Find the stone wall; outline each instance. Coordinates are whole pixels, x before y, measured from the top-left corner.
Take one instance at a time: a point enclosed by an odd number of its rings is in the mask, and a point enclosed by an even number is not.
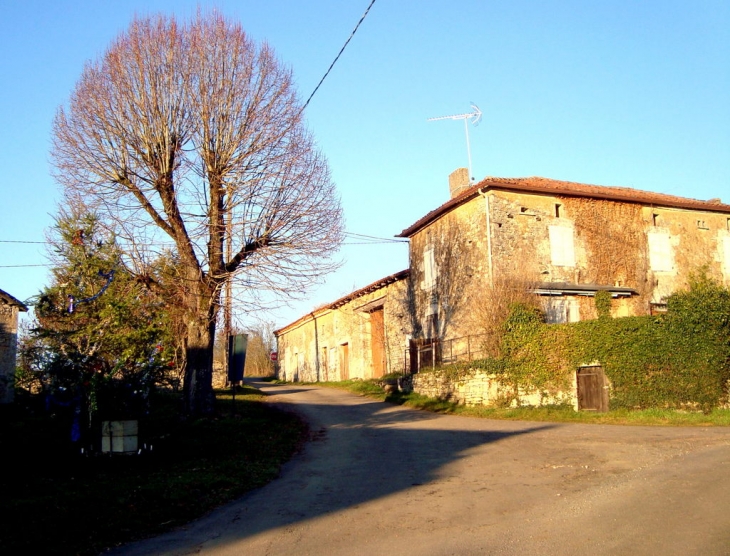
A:
[[[408,306],[408,282],[407,277],[355,297],[349,300],[316,310],[277,332],[277,347],[279,363],[277,375],[281,380],[314,382],[321,381],[334,381],[357,378],[366,379],[404,370],[410,324]],[[384,350],[384,366],[378,370],[373,363],[373,340],[378,333]],[[385,325],[378,332],[375,313],[380,311]]]
[[[476,294],[489,283],[489,263],[487,255],[485,202],[480,196],[470,201],[458,206],[415,234],[410,239],[410,255],[412,298],[412,325],[414,338],[457,338],[473,333],[473,324],[470,319],[470,310],[474,303]]]
[[[710,275],[726,284],[730,283],[730,249],[726,245],[730,240],[730,221],[727,214],[696,210],[649,207],[638,204],[604,200],[496,191],[490,194],[490,214],[492,226],[492,255],[495,276],[514,274],[531,277],[541,282],[568,282],[580,284],[594,284],[632,288],[639,294],[630,300],[615,303],[616,316],[648,314],[651,303],[662,303],[668,295],[686,286],[689,274],[706,265]],[[550,226],[572,230],[575,264],[563,266],[554,264],[551,258]],[[667,235],[668,239],[668,267],[657,268],[649,247],[651,234]],[[580,305],[581,320],[595,318],[593,303],[583,301]]]
[[[551,282],[630,288],[639,295],[612,301],[613,317],[648,314],[653,306],[663,303],[670,294],[686,286],[688,275],[705,265],[711,276],[730,285],[730,220],[726,214],[707,211],[650,207],[635,203],[510,191],[490,190],[457,206],[410,237],[410,256],[412,277],[414,337],[450,339],[474,334],[474,323],[470,321],[470,308],[479,303],[480,293],[491,285],[512,281],[523,285]],[[553,232],[561,231],[571,244],[572,262],[556,261]],[[595,304],[589,296],[572,296],[581,321],[596,318]],[[656,256],[649,247],[654,235],[664,235],[667,263],[657,267]],[[491,235],[487,241],[487,221]]]
[[[4,303],[0,300],[0,403],[9,403],[13,401],[14,393],[14,378],[16,367],[18,308],[8,304]]]
[[[547,405],[566,404],[573,405],[577,410],[577,400],[575,378],[574,376],[572,391],[552,393],[521,389],[515,394],[511,385],[504,385],[497,380],[494,375],[476,369],[455,371],[446,370],[419,373],[412,376],[412,387],[414,392],[431,398],[446,400],[462,405],[473,406],[481,405],[486,406],[509,404],[511,406],[533,406],[537,407]]]

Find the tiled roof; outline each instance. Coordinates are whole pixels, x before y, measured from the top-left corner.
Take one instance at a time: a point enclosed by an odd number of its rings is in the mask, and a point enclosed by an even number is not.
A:
[[[353,292],[350,294],[339,299],[328,305],[328,308],[335,309],[343,305],[352,300],[382,288],[392,283],[408,277],[410,270],[406,269],[381,279]]]
[[[703,201],[665,194],[645,191],[624,187],[602,186],[563,181],[539,177],[515,178],[494,178],[490,177],[471,187],[426,215],[400,233],[397,237],[409,237],[437,218],[478,195],[480,191],[501,190],[563,196],[581,197],[635,203],[652,206],[689,209],[730,214],[730,205],[722,203],[718,200]]]
[[[1,289],[0,290],[0,301],[10,305],[18,307],[19,311],[23,312],[27,312],[28,309],[26,305],[9,294]]]
[[[274,332],[275,336],[299,325],[314,317],[341,306],[357,298],[382,288],[390,284],[408,277],[410,270],[406,269],[380,279],[370,284],[317,309],[303,316],[291,323]]]

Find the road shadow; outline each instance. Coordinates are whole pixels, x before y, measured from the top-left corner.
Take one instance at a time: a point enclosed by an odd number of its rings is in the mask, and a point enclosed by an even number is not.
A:
[[[209,546],[223,547],[249,537],[342,511],[409,489],[421,487],[440,478],[449,465],[464,457],[469,450],[557,427],[552,424],[477,421],[469,419],[444,419],[439,415],[405,408],[341,392],[343,404],[310,402],[323,394],[307,396],[316,388],[296,388],[255,384],[267,389],[279,406],[300,413],[311,426],[311,440],[297,456],[284,466],[278,479],[180,530],[119,549],[113,554],[156,554],[185,553],[202,550]],[[285,403],[287,397],[297,398],[296,403]],[[328,399],[338,399],[333,393]]]

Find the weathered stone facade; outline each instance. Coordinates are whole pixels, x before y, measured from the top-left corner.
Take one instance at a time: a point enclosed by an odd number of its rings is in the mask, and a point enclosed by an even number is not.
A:
[[[407,284],[408,271],[402,271],[372,284],[308,314],[291,324],[275,332],[278,345],[278,377],[283,380],[312,382],[376,378],[392,372],[402,372],[404,368],[409,326],[407,310]]]
[[[417,393],[435,399],[441,399],[468,406],[485,405],[483,406],[498,405],[509,399],[509,406],[530,406],[537,407],[545,405],[567,404],[573,406],[577,409],[576,385],[574,379],[573,388],[566,392],[549,393],[542,391],[520,389],[516,394],[511,386],[502,384],[492,375],[484,371],[474,369],[461,371],[457,376],[447,371],[438,371],[418,373],[412,377],[412,389]]]
[[[472,187],[464,170],[450,175],[451,199],[400,233],[410,241],[409,270],[387,278],[309,314],[277,332],[281,379],[309,381],[376,378],[389,372],[420,369],[422,357],[445,363],[493,353],[488,340],[474,338],[479,332],[483,338],[495,333],[488,320],[479,324],[483,312],[488,315],[508,294],[516,292],[541,304],[548,322],[567,322],[597,318],[596,293],[610,292],[612,317],[643,315],[663,310],[668,296],[686,285],[689,275],[705,266],[709,275],[730,285],[730,206],[717,200],[703,201],[619,187],[604,187],[538,178],[488,178]],[[471,404],[492,403],[501,398],[501,387],[493,378],[476,372],[455,382],[448,374],[430,373],[414,377],[414,389],[420,393]],[[522,404],[575,403],[575,390],[550,398],[543,392],[512,392],[509,397]],[[373,347],[381,336],[382,351]],[[376,332],[382,319],[383,333]]]
[[[642,315],[662,308],[668,295],[687,284],[688,275],[704,266],[713,277],[730,284],[730,206],[716,201],[701,201],[623,188],[600,187],[538,178],[508,179],[490,178],[461,193],[402,232],[401,237],[409,237],[414,307],[414,337],[446,339],[465,336],[473,332],[473,323],[467,318],[480,294],[497,282],[512,280],[542,296],[545,311],[559,322],[596,318],[593,297],[597,291],[608,290],[614,298],[612,316]]]
[[[0,404],[12,403],[14,396],[14,379],[16,368],[18,317],[18,313],[27,311],[27,307],[22,303],[2,290],[0,290]]]

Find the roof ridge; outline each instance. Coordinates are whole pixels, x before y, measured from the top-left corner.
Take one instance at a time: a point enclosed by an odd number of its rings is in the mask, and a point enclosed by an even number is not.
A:
[[[408,237],[438,217],[482,192],[490,188],[498,189],[502,188],[531,193],[582,197],[636,203],[640,204],[716,212],[730,213],[730,206],[716,199],[706,201],[664,193],[653,192],[624,186],[610,186],[581,183],[538,176],[526,177],[496,177],[488,176],[430,212],[400,233],[395,237]]]

